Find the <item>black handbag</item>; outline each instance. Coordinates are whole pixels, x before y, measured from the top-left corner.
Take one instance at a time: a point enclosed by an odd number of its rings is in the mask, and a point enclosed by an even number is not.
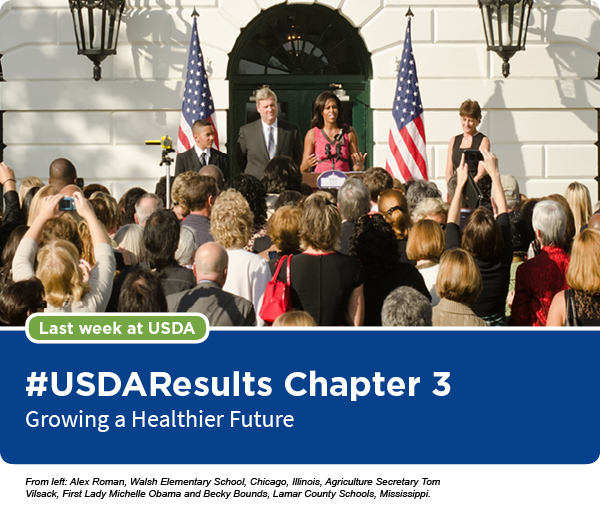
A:
[[[467,177],[466,183],[463,189],[463,195],[466,202],[469,208],[473,210],[481,206],[484,198],[479,187],[470,172]]]

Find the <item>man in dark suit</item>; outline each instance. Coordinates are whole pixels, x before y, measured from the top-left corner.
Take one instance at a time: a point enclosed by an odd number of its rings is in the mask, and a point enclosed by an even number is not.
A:
[[[228,254],[222,246],[214,242],[207,242],[197,249],[193,271],[198,283],[195,287],[189,290],[167,296],[168,308],[170,312],[200,312],[206,316],[211,326],[254,326],[256,322],[256,317],[253,305],[250,301],[222,290],[224,284],[227,277],[228,263]]]
[[[291,157],[299,167],[301,163],[303,152],[299,126],[278,118],[277,98],[274,92],[265,87],[257,91],[256,98],[256,107],[261,119],[243,126],[240,129],[236,150],[236,159],[241,172],[262,178],[266,165],[273,157],[282,155]]]
[[[229,160],[226,154],[217,150],[212,148],[214,140],[214,130],[209,120],[203,119],[195,122],[192,129],[195,142],[195,145],[187,151],[177,155],[175,170],[175,175],[188,171],[198,172],[203,167],[210,164],[218,166],[223,173],[226,181],[230,178]]]

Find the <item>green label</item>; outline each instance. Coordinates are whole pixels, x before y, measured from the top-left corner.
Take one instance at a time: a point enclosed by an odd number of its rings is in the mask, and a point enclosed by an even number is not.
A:
[[[129,314],[117,313],[95,314],[51,314],[35,314],[29,317],[26,324],[26,332],[29,339],[37,343],[65,343],[69,342],[86,343],[94,342],[137,343],[159,342],[172,343],[200,343],[208,337],[209,330],[208,321],[204,315],[197,313],[175,313],[161,314],[151,313]]]

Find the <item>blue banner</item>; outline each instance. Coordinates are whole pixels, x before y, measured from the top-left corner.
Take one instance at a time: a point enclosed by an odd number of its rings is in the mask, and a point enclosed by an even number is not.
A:
[[[354,330],[326,331],[212,331],[202,344],[94,344],[42,345],[30,343],[22,331],[2,332],[0,372],[0,456],[11,464],[530,464],[590,464],[600,455],[598,368],[600,364],[599,334],[592,331],[368,331]]]

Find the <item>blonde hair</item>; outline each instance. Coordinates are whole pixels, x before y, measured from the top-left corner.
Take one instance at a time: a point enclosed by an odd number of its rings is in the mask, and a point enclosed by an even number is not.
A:
[[[228,189],[218,197],[212,209],[211,216],[211,234],[215,240],[226,249],[242,249],[248,242],[253,228],[254,218],[253,214],[248,203],[242,194],[233,189]]]
[[[47,301],[52,307],[61,308],[67,302],[74,304],[82,300],[85,295],[89,292],[90,288],[89,284],[83,281],[83,277],[79,265],[79,255],[76,247],[71,243],[65,240],[56,240],[43,247],[38,254],[38,266],[36,274],[44,286]]]
[[[81,258],[89,263],[92,268],[95,264],[94,246],[92,242],[91,235],[87,221],[83,220],[78,224],[78,232],[82,243],[82,247]]]
[[[304,202],[302,207],[303,211],[300,227],[300,231],[301,245],[303,249],[310,247],[319,251],[327,251],[332,249],[339,248],[341,232],[341,217],[330,193],[326,192],[316,192],[308,197]]]
[[[582,291],[588,294],[600,294],[600,232],[592,229],[586,229],[575,237],[571,252],[571,256],[566,278],[568,285],[573,289]]]
[[[185,195],[187,185],[190,179],[195,176],[201,176],[198,172],[188,171],[187,172],[183,172],[177,176],[173,182],[171,194],[172,194],[172,198],[180,207],[184,216],[188,215],[191,211],[187,203],[187,198]]]
[[[52,185],[46,185],[41,188],[34,196],[31,203],[29,211],[27,225],[31,226],[34,221],[37,217],[40,211],[42,203],[45,197],[55,195],[59,193],[58,189]]]
[[[442,254],[436,284],[436,291],[440,297],[453,301],[469,305],[473,305],[481,293],[483,285],[480,271],[471,254],[463,249],[458,248]]]
[[[445,215],[447,219],[449,205],[438,198],[433,198],[429,197],[423,199],[417,204],[412,213],[412,219],[414,223],[430,216],[441,214]]]
[[[272,327],[312,327],[316,326],[316,322],[311,315],[304,311],[293,310],[285,313],[279,316],[273,323]]]
[[[300,229],[302,217],[302,210],[297,207],[283,206],[276,211],[268,221],[267,232],[273,243],[280,251],[292,252],[297,251],[300,247]]]
[[[565,197],[570,207],[573,214],[575,227],[575,235],[579,234],[580,228],[588,222],[592,215],[592,207],[589,189],[584,184],[577,182],[572,182],[567,188],[565,192]]]
[[[118,229],[114,236],[114,240],[117,245],[128,252],[131,265],[136,265],[144,258],[144,243],[143,238],[144,228],[138,224],[128,224]]]
[[[393,189],[389,189],[384,191],[379,195],[378,202],[378,207],[379,211],[387,222],[392,226],[398,240],[402,240],[406,239],[412,226],[412,222],[408,206],[407,200],[404,194],[397,190]],[[401,208],[399,209],[391,209],[393,208]]]
[[[44,182],[36,176],[28,176],[23,178],[18,191],[19,201],[22,206],[24,198],[29,190],[34,187],[44,187]]]
[[[411,260],[422,260],[426,259],[438,263],[445,250],[445,234],[438,223],[432,220],[425,219],[416,222],[412,229],[407,242],[406,255]]]

